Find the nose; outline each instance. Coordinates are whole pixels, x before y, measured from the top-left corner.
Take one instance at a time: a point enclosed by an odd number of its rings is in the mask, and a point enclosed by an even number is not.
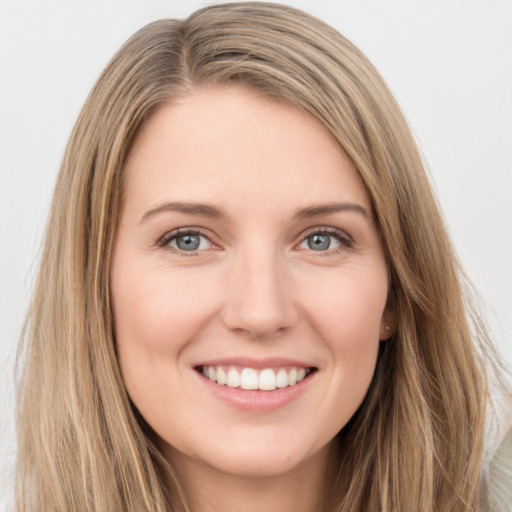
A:
[[[270,339],[281,335],[295,325],[299,317],[296,306],[293,300],[293,287],[286,268],[286,263],[276,254],[271,251],[249,251],[236,257],[229,271],[229,275],[226,280],[225,301],[223,311],[223,322],[228,329],[253,339]]]

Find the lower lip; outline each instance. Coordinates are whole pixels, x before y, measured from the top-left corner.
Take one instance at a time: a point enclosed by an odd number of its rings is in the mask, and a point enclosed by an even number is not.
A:
[[[278,388],[272,391],[250,390],[244,390],[240,388],[234,388],[224,385],[220,385],[206,378],[198,373],[198,376],[204,384],[214,396],[234,407],[244,411],[259,412],[270,412],[284,407],[302,396],[310,385],[317,372],[312,372],[303,380],[295,385],[284,388]]]

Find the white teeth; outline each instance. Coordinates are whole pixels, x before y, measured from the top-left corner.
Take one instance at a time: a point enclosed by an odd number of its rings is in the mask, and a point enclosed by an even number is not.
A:
[[[235,369],[232,368],[228,371],[227,376],[226,385],[230,387],[239,387],[240,385],[240,373]]]
[[[296,368],[292,368],[288,374],[288,385],[291,386],[297,383],[297,370]]]
[[[288,386],[289,384],[289,378],[287,373],[285,369],[284,370],[283,368],[278,371],[276,379],[276,387],[279,388],[283,388]]]
[[[244,368],[241,373],[240,380],[240,388],[248,390],[254,390],[258,389],[258,374],[254,369],[250,368]]]
[[[220,367],[218,367],[217,372],[216,379],[217,383],[221,385],[225,385],[227,381],[227,376],[225,371]]]
[[[276,376],[273,370],[269,369],[265,369],[259,374],[258,387],[261,390],[266,390],[268,391],[276,389]]]
[[[240,388],[246,390],[253,390],[272,391],[278,388],[283,388],[294,385],[300,382],[309,374],[310,370],[302,367],[292,367],[275,369],[269,368],[264,369],[258,372],[256,369],[247,367],[240,371],[233,367],[211,366],[203,366],[202,373],[208,379],[220,385],[226,385],[233,388]]]

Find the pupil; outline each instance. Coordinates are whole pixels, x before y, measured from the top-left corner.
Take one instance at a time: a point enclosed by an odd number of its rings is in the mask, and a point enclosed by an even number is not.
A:
[[[319,251],[328,249],[330,245],[330,236],[323,234],[317,234],[309,237],[308,242],[309,247],[314,250]]]
[[[192,235],[188,234],[190,235],[185,235],[178,237],[176,241],[178,248],[182,250],[189,251],[197,250],[200,244],[200,239],[199,235]]]

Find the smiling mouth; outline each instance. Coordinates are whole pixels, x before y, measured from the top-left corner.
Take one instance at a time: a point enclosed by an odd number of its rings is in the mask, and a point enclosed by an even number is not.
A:
[[[247,367],[241,368],[221,366],[220,365],[210,366],[196,366],[196,370],[209,380],[219,385],[246,390],[272,391],[294,386],[302,381],[317,370],[314,367],[308,368],[292,366],[277,368],[268,368],[258,369]]]

